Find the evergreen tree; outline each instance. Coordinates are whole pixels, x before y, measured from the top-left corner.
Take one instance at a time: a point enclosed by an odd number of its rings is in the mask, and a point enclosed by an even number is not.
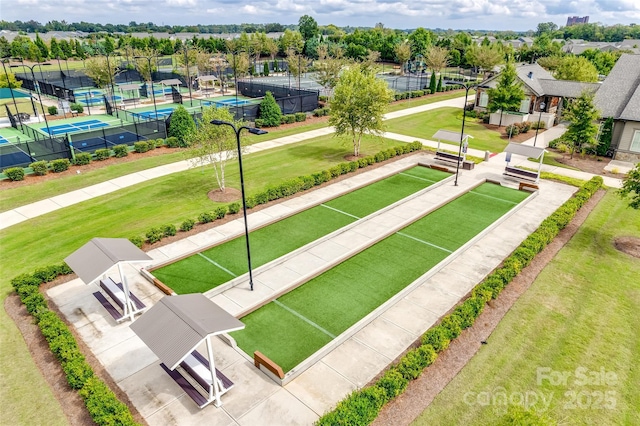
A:
[[[571,148],[571,158],[576,150],[581,151],[584,144],[597,149],[598,142],[596,138],[598,127],[595,123],[599,116],[599,112],[593,104],[594,93],[586,91],[570,103],[565,110],[565,118],[569,120],[570,124],[566,132],[562,138]]]
[[[170,122],[168,132],[168,137],[176,137],[179,141],[179,146],[184,147],[188,146],[188,136],[196,131],[196,126],[194,120],[183,105],[179,105],[172,113],[170,116]]]
[[[635,168],[630,171],[625,179],[624,179],[622,188],[619,191],[619,195],[623,198],[630,197],[629,206],[635,209],[640,209],[640,162]]]
[[[259,117],[263,120],[264,125],[268,127],[272,127],[279,126],[281,122],[282,112],[274,97],[270,91],[267,91],[263,100],[260,105]]]
[[[443,90],[443,79],[441,74],[438,81],[436,92],[442,92]]]
[[[264,76],[269,76],[269,65],[267,61],[265,61],[263,67],[263,72]]]
[[[499,126],[501,126],[502,117],[502,113],[506,111],[518,111],[522,101],[525,97],[524,89],[518,79],[514,63],[508,62],[505,66],[499,77],[498,82],[495,88],[487,90],[489,101],[487,108],[491,113],[501,110]]]
[[[432,73],[430,79],[430,87],[429,85],[430,92],[431,94],[436,93],[437,89],[437,83],[435,71],[433,72]]]

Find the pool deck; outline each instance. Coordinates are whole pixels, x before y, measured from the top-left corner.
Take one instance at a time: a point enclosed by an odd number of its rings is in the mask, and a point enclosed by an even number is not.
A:
[[[48,294],[119,386],[150,425],[178,425],[205,424],[228,425],[309,425],[352,391],[364,386],[449,310],[493,269],[552,212],[572,195],[577,188],[542,180],[538,194],[484,235],[469,245],[461,254],[432,274],[426,274],[374,318],[319,359],[315,363],[284,386],[277,384],[254,366],[243,354],[217,338],[212,339],[217,367],[237,385],[222,397],[223,404],[220,408],[210,405],[200,410],[160,367],[158,359],[131,330],[128,321],[118,325],[91,294],[98,290],[95,284],[87,286],[79,279],[51,288]],[[477,165],[473,171],[461,171],[457,186],[450,180],[358,225],[344,232],[338,232],[320,243],[302,248],[285,261],[272,263],[269,268],[258,268],[254,277],[255,291],[249,291],[246,277],[240,277],[238,285],[217,294],[210,294],[211,299],[233,313],[262,302],[312,270],[329,267],[342,256],[351,253],[368,240],[378,239],[397,225],[439,202],[449,200],[486,179],[496,180],[513,187],[514,182],[502,179],[503,163],[490,161]],[[250,227],[302,209],[355,186],[415,164],[433,162],[433,155],[422,153],[400,159],[381,167],[284,201],[249,215]],[[148,252],[158,262],[180,255],[222,239],[243,234],[242,218]],[[133,292],[149,307],[164,295],[140,275],[134,267],[126,266],[125,272]]]

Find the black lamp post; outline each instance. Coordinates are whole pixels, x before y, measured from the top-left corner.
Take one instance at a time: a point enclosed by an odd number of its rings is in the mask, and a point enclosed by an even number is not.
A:
[[[460,164],[460,160],[462,152],[462,147],[464,139],[464,132],[466,117],[466,110],[468,98],[468,94],[469,90],[478,86],[478,84],[472,84],[456,81],[451,81],[451,83],[463,86],[465,89],[465,99],[463,109],[463,116],[461,132],[460,137],[460,141],[458,157],[456,168],[456,175],[454,183],[454,187],[458,185],[458,179]],[[446,82],[449,83],[449,81]]]
[[[35,92],[38,96],[45,122],[45,123],[49,137],[53,137],[50,130],[44,107],[42,100],[42,96],[39,89],[39,85],[35,77],[34,70],[35,66],[50,65],[50,63],[37,63],[31,66],[24,64],[21,59],[22,64],[18,65],[9,65],[12,67],[20,67],[20,66],[28,68],[30,71],[33,79]],[[42,73],[42,67],[41,70]],[[37,112],[36,115],[37,117]]]
[[[156,121],[158,118],[158,114],[157,110],[155,94],[154,92],[153,79],[151,61],[152,56],[136,56],[133,58],[138,59],[146,59],[148,62],[150,81],[151,79],[151,90],[154,107],[155,117]]]
[[[210,124],[217,125],[226,125],[232,128],[236,136],[238,158],[241,187],[242,200],[246,243],[249,278],[250,290],[253,291],[253,282],[251,260],[250,249],[249,234],[247,218],[247,213],[245,192],[243,172],[241,149],[240,134],[243,129],[248,130],[251,134],[262,135],[269,133],[266,131],[261,129],[244,126],[236,127],[233,123],[221,120],[212,120]]]
[[[191,81],[189,73],[188,49],[187,43],[186,41],[183,45],[184,52],[185,58],[185,62],[187,81],[188,86],[189,90],[190,100],[190,105],[193,106],[192,90],[191,86]]]
[[[8,73],[5,66],[5,62],[6,62],[10,61],[7,59],[2,59],[2,64],[6,78],[7,84],[8,89],[9,88],[10,92],[16,112],[17,117],[18,115],[18,119],[20,122],[21,125],[22,123],[22,119],[21,121],[16,100],[13,91],[12,84],[10,84],[9,79]]]
[[[536,127],[536,131],[534,139],[534,145],[533,143],[534,148],[536,146],[537,138],[539,130],[541,119],[541,115],[544,110],[546,106],[547,105],[543,102],[542,101],[539,105],[539,111],[540,111],[539,115],[539,119]]]

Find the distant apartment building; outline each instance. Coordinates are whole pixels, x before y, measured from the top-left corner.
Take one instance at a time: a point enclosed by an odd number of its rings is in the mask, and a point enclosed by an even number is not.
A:
[[[580,17],[576,16],[572,16],[567,18],[567,22],[566,26],[570,26],[578,24],[587,24],[589,21],[589,16]]]

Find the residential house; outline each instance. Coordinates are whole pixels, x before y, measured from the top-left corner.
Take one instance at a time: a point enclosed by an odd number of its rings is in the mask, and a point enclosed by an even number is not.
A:
[[[516,71],[519,79],[523,86],[526,97],[522,102],[518,112],[522,114],[539,114],[538,117],[522,117],[523,121],[544,121],[549,125],[556,123],[561,115],[563,100],[567,98],[577,98],[584,90],[597,91],[599,87],[599,83],[589,83],[573,81],[557,80],[546,70],[535,62],[534,64],[525,64],[516,66]],[[475,110],[485,110],[489,101],[488,89],[495,88],[499,81],[500,73],[482,82],[476,91]]]
[[[623,54],[616,63],[596,94],[595,99],[595,105],[600,111],[603,118],[614,118],[612,137],[611,148],[614,152],[614,159],[636,163],[640,162],[640,55]]]

